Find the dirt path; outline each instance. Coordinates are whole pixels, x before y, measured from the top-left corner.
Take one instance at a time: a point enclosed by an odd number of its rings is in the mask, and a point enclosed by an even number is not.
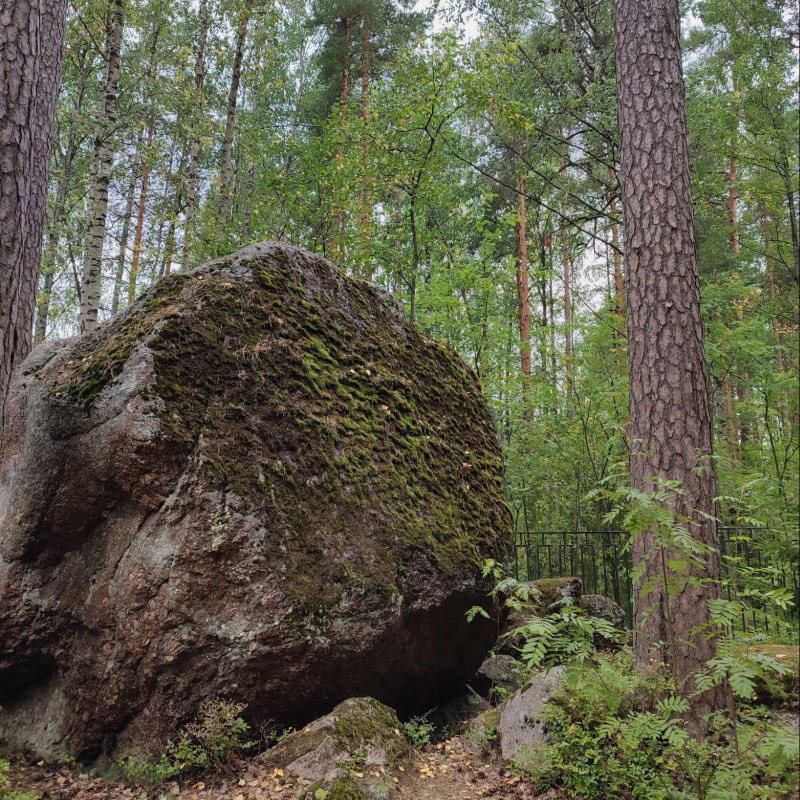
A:
[[[15,788],[30,791],[43,800],[123,800],[130,798],[153,800],[295,800],[299,786],[286,782],[283,776],[249,761],[242,761],[228,779],[199,780],[180,786],[176,784],[146,791],[137,786],[110,782],[68,767],[18,759],[13,762],[10,777]],[[500,800],[548,800],[559,797],[554,792],[538,796],[528,783],[507,772],[497,764],[466,751],[462,738],[454,738],[443,744],[429,746],[417,752],[390,776],[396,787],[398,800],[476,800],[480,798],[496,798]]]

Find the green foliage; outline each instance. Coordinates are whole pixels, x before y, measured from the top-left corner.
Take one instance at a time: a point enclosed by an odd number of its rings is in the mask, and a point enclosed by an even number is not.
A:
[[[543,610],[541,593],[525,583],[505,575],[502,566],[490,558],[484,563],[483,573],[485,577],[492,577],[496,582],[491,594],[508,608],[527,619],[526,623],[505,633],[504,638],[522,640],[520,655],[529,668],[548,668],[561,664],[586,661],[597,652],[596,642],[602,640],[619,645],[625,636],[607,620],[588,616],[584,609],[574,604],[571,597],[564,597]],[[477,616],[490,617],[481,606],[474,606],[467,613],[467,618],[471,623]]]
[[[741,709],[735,740],[725,715],[715,714],[708,738],[694,738],[687,729],[683,716],[688,709],[686,698],[669,695],[670,677],[659,671],[645,675],[633,671],[630,655],[624,652],[570,667],[561,691],[548,706],[547,721],[552,743],[541,750],[525,752],[516,760],[515,769],[533,780],[538,789],[559,785],[568,796],[589,800],[605,798],[635,798],[643,800],[745,800],[790,797],[798,782],[798,738],[796,732],[774,726],[759,707]]]
[[[249,727],[240,716],[247,706],[220,699],[211,699],[204,703],[196,720],[186,725],[179,733],[177,739],[169,743],[159,758],[153,761],[129,755],[124,758],[117,764],[125,779],[160,784],[170,779],[194,775],[209,771],[227,771],[236,758],[255,744],[246,738]]]
[[[413,746],[419,748],[423,747],[431,743],[432,736],[436,727],[428,720],[427,715],[423,715],[411,718],[402,725],[406,736]]]

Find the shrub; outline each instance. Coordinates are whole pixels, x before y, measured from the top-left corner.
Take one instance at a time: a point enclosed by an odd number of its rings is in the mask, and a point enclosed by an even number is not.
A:
[[[434,731],[434,725],[428,720],[427,715],[423,715],[410,718],[403,726],[406,736],[414,747],[420,748],[431,743],[431,738]]]
[[[174,778],[210,771],[226,771],[234,759],[255,744],[245,738],[249,727],[240,715],[247,706],[220,699],[212,699],[204,702],[196,720],[183,728],[174,741],[169,743],[159,759],[154,762],[128,755],[118,763],[126,779],[159,784]]]

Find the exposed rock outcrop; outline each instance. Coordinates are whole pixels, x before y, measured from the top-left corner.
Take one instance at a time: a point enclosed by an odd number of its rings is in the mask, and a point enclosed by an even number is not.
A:
[[[249,720],[299,727],[349,697],[370,695],[406,714],[420,713],[440,702],[470,679],[495,640],[490,621],[466,622],[466,609],[486,601],[488,588],[479,571],[485,558],[505,559],[512,534],[495,431],[475,377],[451,348],[426,338],[407,322],[391,297],[367,284],[343,278],[328,261],[293,248],[265,243],[159,282],[128,310],[87,337],[39,346],[21,367],[12,383],[0,470],[0,736],[50,755],[68,752],[85,760],[104,752],[155,750],[211,696],[247,703]]]

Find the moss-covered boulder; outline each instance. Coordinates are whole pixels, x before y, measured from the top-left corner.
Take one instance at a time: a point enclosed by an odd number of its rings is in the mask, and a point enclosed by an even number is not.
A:
[[[466,623],[464,612],[487,597],[480,569],[485,557],[505,558],[512,536],[494,427],[474,375],[449,347],[427,338],[409,324],[391,297],[368,284],[345,278],[326,260],[280,244],[260,244],[160,282],[123,313],[86,338],[43,345],[21,366],[11,387],[0,468],[0,736],[47,753],[69,752],[82,758],[123,750],[155,749],[210,696],[247,703],[250,720],[299,727],[348,697],[370,695],[406,714],[422,713],[462,687],[494,642],[491,622]]]
[[[410,750],[395,712],[372,698],[352,698],[341,703],[330,713],[292,734],[279,744],[257,758],[274,769],[280,769],[289,782],[300,779],[305,783],[305,794],[312,799],[321,789],[327,798],[346,800],[381,800],[392,796],[394,767]]]

